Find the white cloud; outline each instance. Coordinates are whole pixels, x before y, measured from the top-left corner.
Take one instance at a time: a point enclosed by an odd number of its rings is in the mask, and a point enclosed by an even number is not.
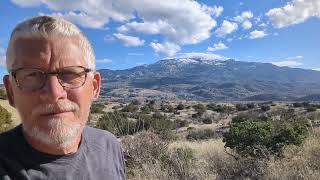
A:
[[[245,11],[240,14],[242,15],[239,15],[233,18],[233,20],[240,23],[245,21],[245,20],[249,19],[253,17],[253,13],[250,11]]]
[[[305,21],[311,17],[316,17],[320,18],[320,1],[318,0],[294,0],[292,1],[287,3],[284,7],[271,9],[266,14],[270,19],[274,27],[279,28],[287,27],[288,26],[301,23]]]
[[[294,60],[303,59],[303,56],[299,56],[301,55],[292,57],[285,58],[288,60]]]
[[[114,33],[113,35],[122,42],[125,46],[129,47],[133,47],[140,46],[144,45],[145,40],[140,40],[140,38],[132,36],[125,35],[120,33]]]
[[[107,20],[104,18],[96,18],[87,14],[82,12],[78,13],[73,12],[69,12],[64,14],[60,13],[53,13],[49,15],[54,16],[62,17],[83,27],[98,29],[102,29],[104,25]],[[47,15],[49,14],[39,13],[39,15]]]
[[[112,60],[110,59],[105,58],[103,59],[98,59],[97,58],[96,63],[103,64],[111,64],[112,62]]]
[[[224,20],[221,26],[221,27],[218,28],[215,32],[218,37],[224,37],[224,36],[233,32],[236,30],[237,30],[238,26],[237,23],[232,22],[225,20]]]
[[[214,43],[213,47],[208,47],[208,49],[206,50],[211,51],[216,51],[226,49],[228,48],[224,43],[220,42],[215,44]]]
[[[320,68],[315,68],[311,70],[320,71]]]
[[[44,0],[13,0],[14,3],[20,6],[36,6],[41,4],[47,6],[48,9],[54,11],[53,15],[62,16],[82,26],[92,28],[105,28],[110,21],[111,20],[122,23],[128,23],[123,25],[128,27],[127,31],[137,31],[142,33],[155,34],[163,36],[163,40],[181,45],[188,44],[195,44],[200,42],[209,38],[211,30],[216,26],[216,22],[213,18],[220,16],[223,11],[222,6],[209,6],[193,0],[163,0],[159,1],[149,0],[108,0],[90,1],[86,0],[76,1],[66,0],[68,1]],[[143,22],[133,22],[131,22],[139,19]],[[124,34],[124,28],[120,33]],[[161,23],[165,23],[163,27]],[[152,28],[147,26],[152,25]]]
[[[149,22],[139,23],[135,21],[131,22],[121,26],[117,29],[120,32],[125,33],[131,30],[147,34],[157,34],[164,33],[161,31],[174,31],[174,29],[170,29],[170,25],[165,21],[161,20],[157,20],[159,21]],[[166,33],[171,33],[169,32],[168,32]],[[164,34],[166,34],[165,32]]]
[[[248,30],[246,29],[250,29],[252,27],[252,23],[248,20],[245,20],[242,24],[242,28]]]
[[[225,57],[217,54],[209,53],[193,52],[189,52],[191,53],[184,53],[180,56],[177,58],[198,58],[205,59],[220,60],[224,60],[229,59]]]
[[[256,30],[251,32],[250,33],[249,39],[253,39],[262,38],[268,35],[263,31]]]
[[[257,26],[261,27],[267,27],[267,24],[266,23],[262,23]]]
[[[176,54],[181,49],[179,45],[172,43],[168,42],[162,43],[164,44],[152,42],[151,41],[150,45],[155,52],[157,53],[161,53],[165,54],[169,56],[172,56]]]
[[[181,45],[188,44],[196,44],[210,37],[210,32],[216,25],[216,21],[211,16],[219,16],[224,9],[221,7],[210,7],[203,4],[202,5],[195,1],[183,0],[174,0],[176,1],[168,0],[159,1],[149,0],[144,1],[138,0],[133,0],[133,2],[126,0],[128,4],[124,4],[124,6],[132,6],[143,21],[141,22],[132,21],[118,28],[119,32],[123,32],[134,31],[146,34],[157,35],[162,35],[166,41]]]
[[[218,17],[222,14],[223,10],[224,10],[222,6],[215,6],[211,7],[207,6],[203,6],[203,10],[216,17]]]
[[[271,62],[273,64],[280,67],[286,66],[289,67],[294,67],[303,65],[303,63],[297,61],[291,60],[287,60],[283,61]]]

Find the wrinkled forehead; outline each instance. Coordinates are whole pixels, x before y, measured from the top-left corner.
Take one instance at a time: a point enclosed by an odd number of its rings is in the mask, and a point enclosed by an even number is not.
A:
[[[45,68],[50,66],[54,66],[57,68],[67,66],[86,66],[84,58],[84,54],[82,50],[79,46],[79,42],[78,38],[72,37],[53,37],[49,38],[20,38],[15,41],[14,52],[14,56],[11,68],[14,69],[24,67],[30,67]]]

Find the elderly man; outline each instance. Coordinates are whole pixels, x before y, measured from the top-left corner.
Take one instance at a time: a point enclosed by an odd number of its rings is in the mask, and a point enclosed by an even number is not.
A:
[[[126,179],[124,161],[121,148],[116,138],[108,132],[86,126],[92,101],[98,97],[101,83],[101,78],[99,73],[95,71],[95,57],[92,47],[87,39],[76,26],[69,22],[60,18],[44,16],[40,16],[22,22],[13,30],[7,50],[7,66],[9,74],[3,78],[10,105],[17,109],[21,118],[22,125],[0,135],[0,179],[74,179],[78,180],[83,179]]]

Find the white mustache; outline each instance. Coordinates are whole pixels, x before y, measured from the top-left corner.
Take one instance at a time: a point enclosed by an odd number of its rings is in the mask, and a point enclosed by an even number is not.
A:
[[[32,110],[32,114],[35,115],[51,114],[59,112],[72,111],[78,111],[79,109],[79,105],[71,101],[65,100],[67,101],[58,101],[57,103],[51,104],[41,104],[37,106]]]

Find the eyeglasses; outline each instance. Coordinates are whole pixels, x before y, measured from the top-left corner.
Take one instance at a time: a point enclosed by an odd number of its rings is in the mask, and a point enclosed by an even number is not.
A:
[[[44,87],[47,80],[48,76],[52,75],[53,76],[57,76],[58,80],[62,87],[66,88],[67,89],[74,89],[83,86],[86,81],[87,77],[87,73],[92,71],[93,70],[80,66],[69,66],[58,70],[55,72],[45,72],[39,69],[35,68],[20,68],[13,70],[9,71],[14,78],[18,87],[22,90],[26,91],[30,91],[30,92],[39,90],[43,88]]]

